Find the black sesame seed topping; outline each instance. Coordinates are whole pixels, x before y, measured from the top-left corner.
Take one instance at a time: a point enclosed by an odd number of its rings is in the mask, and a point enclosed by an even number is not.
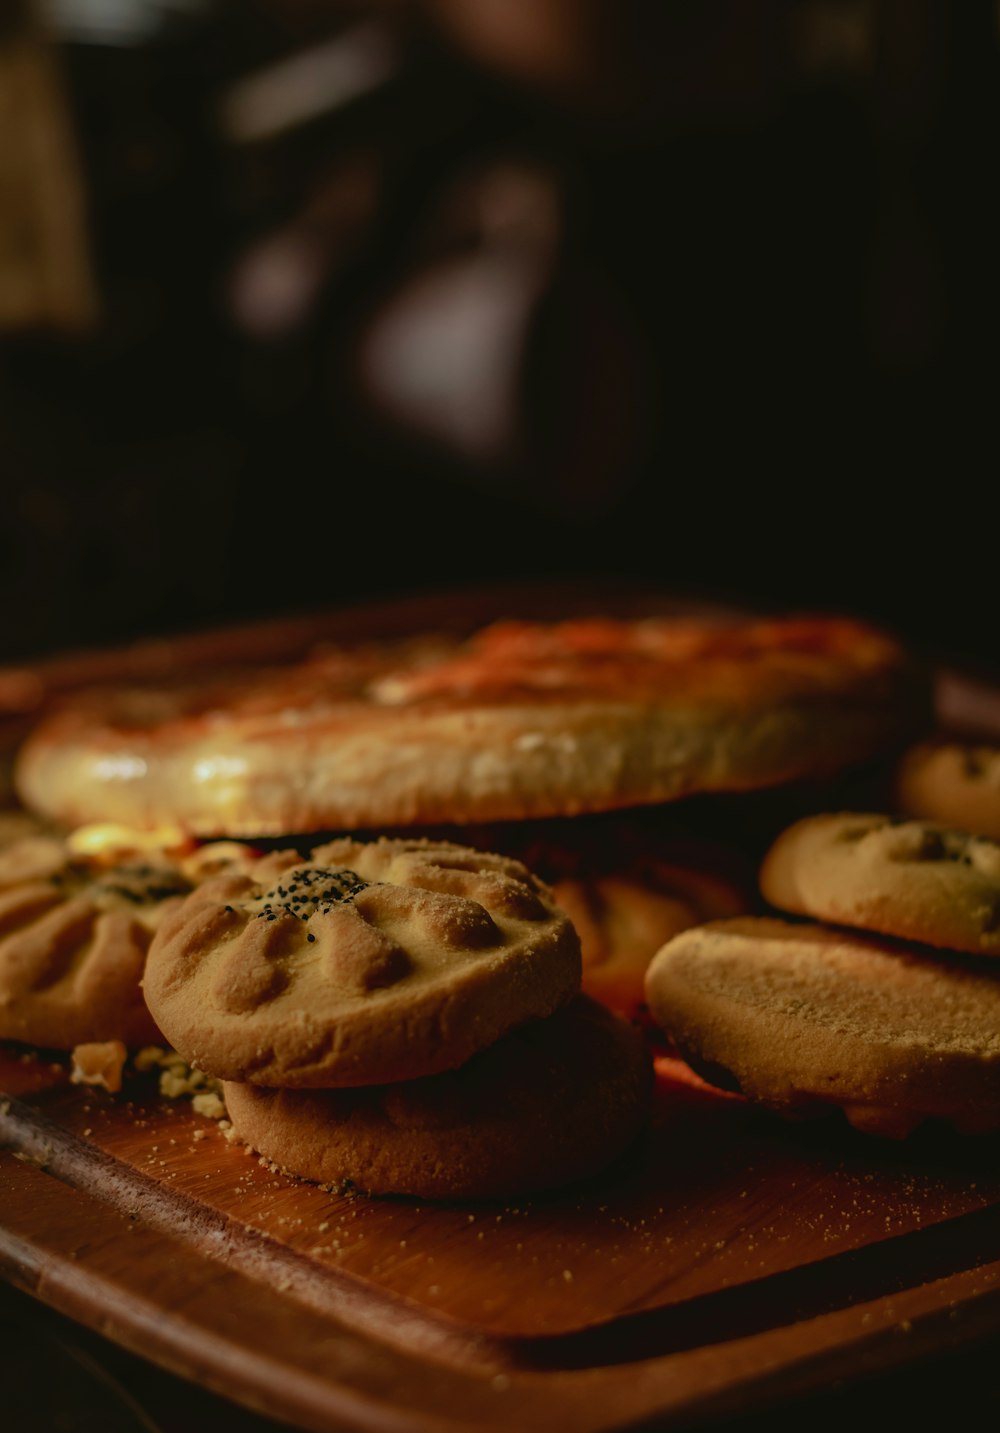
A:
[[[296,879],[286,887],[281,885],[265,893],[259,917],[273,920],[282,912],[293,915],[305,922],[316,913],[327,914],[337,905],[349,904],[357,893],[369,884],[348,868],[337,869],[305,868],[295,872]],[[299,887],[306,887],[306,893],[299,893]]]

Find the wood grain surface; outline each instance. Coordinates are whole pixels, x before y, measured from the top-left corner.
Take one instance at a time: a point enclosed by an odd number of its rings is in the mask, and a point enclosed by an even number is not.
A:
[[[667,1058],[659,1062],[657,1114],[648,1136],[606,1176],[574,1191],[508,1204],[442,1204],[335,1194],[273,1172],[183,1101],[162,1100],[152,1076],[132,1075],[119,1097],[69,1084],[62,1060],[33,1059],[8,1048],[0,1065],[0,1143],[17,1154],[0,1155],[0,1265],[8,1277],[52,1305],[176,1371],[301,1427],[609,1429],[668,1414],[733,1405],[744,1409],[867,1364],[880,1369],[1000,1326],[1000,1141],[924,1137],[896,1147],[856,1135],[837,1119],[810,1127],[786,1127],[735,1098],[707,1091]]]
[[[782,1123],[734,1096],[708,1090],[678,1063],[659,1057],[655,1118],[641,1142],[600,1178],[573,1189],[509,1203],[442,1204],[331,1193],[270,1169],[183,1100],[162,1099],[155,1075],[130,1072],[119,1096],[70,1084],[65,1056],[35,1054],[0,1046],[0,1276],[135,1353],[255,1409],[308,1430],[536,1430],[592,1433],[763,1409],[837,1380],[901,1367],[1000,1333],[1000,1137],[961,1140],[928,1128],[897,1144],[854,1133],[839,1116],[802,1126]],[[710,807],[701,829],[714,835],[724,812],[737,847],[796,815],[802,792]],[[1000,732],[1000,704],[993,690],[947,675],[940,699],[954,725]]]

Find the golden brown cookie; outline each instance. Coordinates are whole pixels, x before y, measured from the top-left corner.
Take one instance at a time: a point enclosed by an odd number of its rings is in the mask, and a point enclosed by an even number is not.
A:
[[[656,957],[647,972],[646,989],[651,1012],[695,1069],[712,1083],[732,1088],[786,1116],[805,1116],[838,1105],[856,1128],[892,1137],[901,1137],[928,1118],[949,1121],[961,1132],[980,1133],[1000,1129],[1000,979],[988,963],[955,956],[945,960],[921,948],[812,924],[796,924],[768,918],[743,918],[709,924],[677,935]]]
[[[336,829],[380,829],[568,815],[667,801],[698,792],[747,790],[829,774],[882,753],[912,732],[929,700],[926,682],[897,643],[866,625],[838,618],[728,621],[688,618],[497,624],[469,637],[334,649],[302,662],[220,681],[77,697],[38,725],[21,750],[15,778],[26,805],[69,824],[108,819],[144,827],[173,822],[198,835],[261,835]]]
[[[160,1037],[142,997],[141,980],[150,938],[165,910],[191,889],[191,882],[175,862],[147,857],[110,864],[74,857],[60,838],[35,837],[0,850],[0,1037],[67,1051],[77,1045],[118,1039],[132,1046]]]
[[[275,1090],[228,1082],[225,1087],[227,1110],[237,1136],[283,1169],[321,1183],[352,1184],[364,1192],[450,1199],[513,1197],[574,1182],[604,1169],[635,1140],[647,1118],[652,1081],[651,1057],[634,1027],[582,995],[548,1018],[522,1025],[473,1057],[459,1069],[396,1085],[320,1092]]]
[[[638,1014],[644,1001],[643,976],[653,954],[673,935],[691,925],[750,912],[758,906],[754,868],[738,851],[664,827],[657,813],[607,814],[539,822],[505,823],[471,828],[470,843],[514,856],[549,884],[559,906],[569,915],[581,940],[583,991],[625,1015]]]
[[[1000,843],[928,822],[866,813],[842,813],[807,817],[781,833],[765,857],[759,877],[764,898],[781,910],[976,955],[1000,956]]]
[[[457,1066],[518,1023],[550,1014],[580,988],[579,938],[545,886],[514,860],[446,843],[394,840],[363,843],[344,839],[316,848],[306,860],[288,851],[265,858],[253,872],[209,879],[165,920],[151,949],[144,985],[147,1001],[164,1034],[191,1064],[219,1078],[276,1086],[324,1088],[406,1080]]]
[[[689,865],[660,863],[647,875],[614,872],[587,880],[563,878],[552,885],[556,901],[572,920],[581,941],[583,991],[622,1013],[633,1013],[644,1001],[644,976],[651,959],[666,941],[681,931],[709,920],[734,916],[749,911],[749,902],[737,885],[716,872]]]
[[[1000,746],[991,743],[942,739],[913,745],[902,757],[896,772],[895,798],[900,811],[912,816],[927,819],[980,835],[1000,840]]]

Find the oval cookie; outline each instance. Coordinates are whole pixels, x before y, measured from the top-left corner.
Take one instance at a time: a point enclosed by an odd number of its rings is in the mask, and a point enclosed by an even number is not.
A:
[[[842,813],[807,817],[782,833],[765,856],[760,875],[761,890],[767,901],[782,910],[970,954],[1000,956],[1000,843],[928,822],[867,813]]]
[[[225,1084],[226,1106],[237,1136],[286,1171],[325,1184],[351,1184],[368,1193],[409,1195],[437,1199],[504,1198],[564,1185],[599,1172],[633,1143],[647,1119],[652,1082],[652,1062],[639,1033],[625,1021],[585,997],[579,997],[551,1017],[520,1026],[455,1070],[388,1087],[325,1091],[272,1090],[244,1084]]]
[[[946,961],[918,948],[811,924],[795,924],[763,917],[711,923],[677,936],[655,957],[646,977],[647,998],[654,1017],[673,1038],[684,1057],[712,1083],[739,1090],[784,1115],[802,1116],[838,1105],[857,1128],[889,1136],[901,1137],[928,1118],[948,1120],[962,1132],[981,1133],[1000,1128],[1000,981],[988,964],[958,957]]]
[[[265,858],[253,872],[209,879],[165,920],[151,949],[145,980],[146,999],[162,1031],[190,1063],[216,1077],[274,1086],[322,1088],[400,1081],[456,1067],[518,1023],[551,1013],[580,989],[579,938],[545,886],[515,860],[445,843],[385,839],[370,843],[341,840],[316,848],[307,860],[287,851]]]
[[[905,753],[896,771],[895,796],[900,810],[912,816],[927,819],[983,836],[1000,839],[1000,745],[943,739],[918,744]]]

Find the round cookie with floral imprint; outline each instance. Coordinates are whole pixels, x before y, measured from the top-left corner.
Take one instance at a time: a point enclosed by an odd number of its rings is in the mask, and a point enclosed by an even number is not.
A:
[[[693,864],[660,865],[654,877],[641,878],[626,872],[597,876],[587,881],[569,878],[558,880],[552,888],[556,899],[572,920],[581,940],[583,991],[623,1014],[633,1014],[644,1002],[644,976],[651,959],[667,940],[685,929],[708,920],[748,913],[751,903],[737,885],[716,872],[702,870]]]
[[[900,1138],[929,1119],[950,1122],[960,1133],[979,1134],[1000,1130],[1000,981],[989,962],[953,955],[946,959],[925,948],[816,924],[750,917],[710,923],[678,935],[657,954],[646,976],[649,1009],[693,1068],[712,1084],[741,1092],[786,1117],[801,1118],[839,1107],[858,1130]]]
[[[789,912],[974,955],[1000,956],[1000,843],[929,822],[867,813],[839,813],[807,817],[781,833],[766,855],[759,875],[762,894],[773,906]]]
[[[147,1002],[163,1033],[191,1064],[221,1079],[290,1088],[329,1088],[405,1081],[456,1067],[519,1023],[551,1014],[580,989],[579,937],[546,886],[515,860],[444,842],[384,839],[367,843],[344,839],[316,848],[306,860],[292,852],[273,853],[248,874],[224,875],[206,882],[164,922],[150,952],[144,985]]]
[[[995,743],[964,741],[942,738],[913,745],[901,758],[895,775],[895,799],[900,810],[911,816],[930,820],[979,835],[1000,839],[1000,747]]]
[[[522,1024],[454,1070],[394,1085],[324,1091],[277,1090],[227,1082],[223,1091],[235,1134],[285,1171],[325,1184],[350,1184],[367,1193],[407,1195],[436,1199],[505,1198],[568,1184],[601,1171],[633,1143],[647,1120],[652,1088],[652,1059],[638,1030],[587,997],[580,996],[546,1019]]]
[[[87,856],[74,848],[72,837],[32,836],[0,849],[0,1038],[66,1051],[77,1045],[115,1040],[134,1046],[161,1038],[144,1001],[141,986],[148,946],[163,915],[190,893],[199,878],[197,861],[192,869],[183,858],[154,851],[111,851]],[[227,842],[227,860],[231,865],[240,849]]]

